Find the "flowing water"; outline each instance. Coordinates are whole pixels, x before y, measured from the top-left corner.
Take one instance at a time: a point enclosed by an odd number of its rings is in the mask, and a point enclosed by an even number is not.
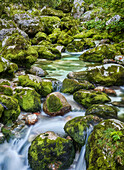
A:
[[[61,136],[65,135],[64,129],[63,129],[65,124],[68,120],[78,116],[84,116],[85,114],[85,109],[78,104],[73,100],[73,96],[68,94],[63,94],[71,105],[72,107],[72,111],[67,114],[63,116],[52,117],[52,118],[48,116],[42,111],[38,121],[35,125],[30,126],[30,127],[26,125],[25,126],[15,138],[10,140],[8,144],[8,142],[4,142],[4,143],[0,145],[0,170],[30,170],[27,157],[28,157],[28,149],[32,140],[39,134],[48,131],[53,131]],[[76,55],[72,54],[73,55],[67,54],[63,54],[63,58],[60,60],[53,61],[39,60],[39,62],[35,65],[41,65],[41,67],[46,69],[50,75],[46,76],[50,78],[55,78],[61,81],[65,78],[68,73],[72,71],[77,71],[86,70],[87,64],[89,64],[79,60],[78,56],[81,54]],[[82,148],[80,153],[76,153],[75,159],[74,162],[69,169],[70,170],[86,170],[86,163],[84,157],[85,157],[86,143],[85,144]],[[124,93],[119,90],[121,89],[117,89],[116,91],[118,95],[118,97],[111,97],[112,101],[120,101],[121,97],[119,97],[119,95]],[[94,127],[90,127],[87,131],[87,135],[86,142],[87,142],[88,137],[93,128]],[[124,112],[123,107],[119,114],[121,114],[121,112]],[[58,86],[57,90],[59,91],[60,88]],[[42,109],[42,104],[41,107]],[[25,114],[27,113],[22,113]]]

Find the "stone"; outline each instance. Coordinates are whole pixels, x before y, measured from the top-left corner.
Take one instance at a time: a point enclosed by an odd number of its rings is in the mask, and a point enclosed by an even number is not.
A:
[[[89,40],[87,42],[85,41],[86,39],[85,40],[79,39],[74,39],[73,42],[67,45],[67,51],[70,52],[80,52],[86,49],[95,47],[95,43],[94,43]]]
[[[27,125],[34,125],[38,120],[38,116],[35,114],[31,114],[26,116],[26,120],[25,121]]]
[[[87,168],[88,170],[93,169],[106,169],[119,170],[123,169],[124,165],[124,149],[123,151],[124,143],[124,139],[123,135],[124,131],[124,123],[118,120],[114,119],[109,119],[99,123],[99,124],[95,126],[93,131],[90,136],[88,140],[88,144],[86,150],[86,157],[88,168]]]
[[[85,114],[88,115],[96,115],[96,116],[104,118],[104,119],[117,118],[117,109],[115,107],[102,104],[95,104],[93,105],[92,105],[87,109]]]
[[[18,64],[18,65],[22,67],[26,66],[24,67],[29,67],[37,60],[38,54],[36,50],[33,50],[35,49],[31,47],[29,41],[28,41],[22,36],[16,33],[14,34],[12,34],[6,41],[4,46],[2,50],[2,56],[9,60],[14,62]]]
[[[103,120],[97,117],[98,116],[89,115],[87,116],[80,116],[72,119],[67,122],[64,127],[65,132],[77,143],[78,143],[78,147],[79,145],[82,146],[86,143],[85,142],[87,134],[87,130],[93,126],[101,121]]]
[[[49,80],[45,80],[41,79],[41,77],[30,74],[26,74],[28,75],[22,75],[18,77],[18,81],[19,80],[18,84],[24,87],[33,87],[36,91],[38,93],[43,97],[45,97],[50,93],[53,91],[52,82]]]
[[[0,94],[2,94],[12,96],[13,95],[13,91],[11,87],[7,85],[0,85]]]
[[[97,84],[104,85],[104,86],[123,85],[124,83],[124,67],[118,64],[105,64],[100,66],[90,67],[88,69],[88,73],[87,71],[88,75],[87,76],[89,81],[94,83]]]
[[[71,164],[72,164],[75,154],[75,150],[73,144],[73,142],[69,139],[65,139],[60,137],[53,132],[48,131],[48,132],[43,133],[36,137],[31,144],[28,151],[28,158],[30,166],[33,169],[31,170],[46,169],[54,169],[52,168],[59,169],[68,169]]]
[[[76,92],[73,94],[73,99],[80,104],[85,108],[89,108],[91,105],[96,104],[103,104],[107,102],[110,102],[111,100],[106,94],[102,92],[98,92],[91,90],[80,90]]]
[[[67,101],[66,99],[61,93],[57,92],[52,92],[54,93],[50,93],[47,97],[44,103],[43,104],[43,109],[45,113],[51,116],[56,116],[61,115],[61,116],[69,112],[70,110],[71,112],[71,106]]]
[[[47,73],[48,72],[42,69],[42,68],[34,66],[31,66],[30,71],[29,69],[29,73],[33,74],[37,76],[44,77],[49,74]]]
[[[14,94],[13,96],[17,99],[22,110],[26,111],[27,112],[33,112],[40,111],[41,109],[41,103],[40,96],[33,88],[27,87],[23,87],[19,86],[14,89]]]
[[[116,15],[114,16],[106,22],[106,25],[112,24],[114,22],[118,22],[121,18],[121,16],[120,15]]]
[[[75,79],[66,79],[68,78],[64,79],[61,90],[63,93],[71,93],[72,94],[77,91],[81,89],[87,89],[85,90],[92,89],[94,88],[94,85],[89,82],[84,80],[85,81],[79,81]]]
[[[2,104],[2,114],[0,118],[0,122],[1,122],[5,124],[10,121],[11,122],[17,121],[16,120],[18,117],[20,113],[20,108],[18,102],[18,100],[16,98],[5,95],[0,94],[0,107]]]
[[[114,46],[113,45],[103,44],[104,45],[100,45],[92,49],[90,49],[82,54],[80,57],[80,60],[91,62],[101,62],[105,59],[114,59],[115,56],[118,52]]]
[[[0,56],[0,78],[5,77],[3,78],[10,76],[14,76],[14,74],[18,69],[18,68],[17,64],[13,63],[6,59]]]

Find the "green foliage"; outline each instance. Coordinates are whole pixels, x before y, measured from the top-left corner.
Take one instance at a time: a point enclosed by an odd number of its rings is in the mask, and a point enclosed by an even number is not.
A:
[[[110,133],[110,135],[114,141],[120,140],[120,139],[123,134],[121,131],[114,131]]]

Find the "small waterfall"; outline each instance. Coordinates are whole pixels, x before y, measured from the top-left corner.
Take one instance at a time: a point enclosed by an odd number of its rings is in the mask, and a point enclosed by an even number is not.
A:
[[[22,139],[15,138],[14,140],[10,140],[10,142],[9,143],[5,142],[1,145],[0,154],[0,170],[27,170],[28,168],[28,161],[25,160],[27,160],[27,156],[28,148],[30,144],[28,142],[26,146],[26,143],[27,141],[30,133],[32,129],[32,125],[28,130],[26,136]]]
[[[85,144],[81,149],[79,157],[77,163],[75,170],[86,170],[86,163],[85,158],[86,146],[88,139],[89,136],[93,129],[93,126],[89,126],[91,127],[87,128],[86,133],[86,137]]]

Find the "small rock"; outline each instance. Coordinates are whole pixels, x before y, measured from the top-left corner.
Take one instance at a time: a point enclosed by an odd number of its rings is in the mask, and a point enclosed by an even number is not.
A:
[[[34,125],[38,120],[38,118],[36,114],[32,114],[27,116],[25,121],[26,123],[26,124],[30,125]]]

